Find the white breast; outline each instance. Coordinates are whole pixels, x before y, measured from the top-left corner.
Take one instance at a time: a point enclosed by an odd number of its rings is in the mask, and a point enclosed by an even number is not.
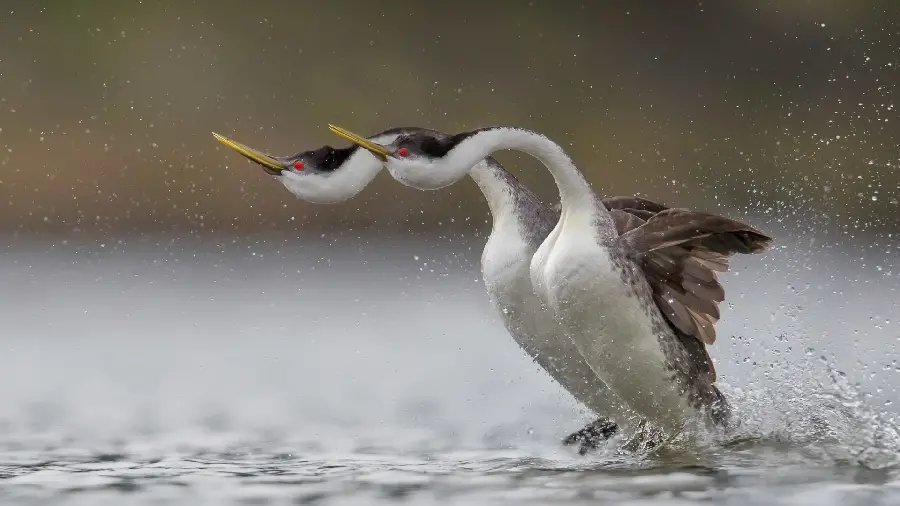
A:
[[[624,427],[628,425],[628,420],[621,413],[621,403],[597,376],[581,355],[575,343],[566,336],[550,311],[545,308],[533,289],[529,273],[533,249],[518,232],[518,226],[511,222],[508,226],[500,226],[495,228],[485,247],[482,257],[483,276],[491,302],[500,314],[505,326],[518,345],[557,381],[578,400],[598,414],[611,417]]]
[[[678,430],[693,412],[677,390],[677,386],[665,366],[665,357],[653,329],[653,322],[647,316],[641,302],[623,281],[618,266],[614,265],[607,251],[598,244],[592,229],[578,230],[566,223],[555,243],[543,259],[535,257],[532,267],[532,276],[543,289],[548,305],[591,368],[616,394],[636,412],[669,429]]]

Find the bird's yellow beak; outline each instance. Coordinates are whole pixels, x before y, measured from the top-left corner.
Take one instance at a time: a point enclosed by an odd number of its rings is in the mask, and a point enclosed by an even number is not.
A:
[[[270,170],[279,173],[286,168],[276,159],[268,155],[253,149],[213,132],[212,135],[219,141],[252,161],[257,163]]]
[[[392,154],[387,148],[379,144],[372,142],[365,138],[340,127],[329,124],[329,129],[334,133],[352,142],[369,151],[384,162]]]

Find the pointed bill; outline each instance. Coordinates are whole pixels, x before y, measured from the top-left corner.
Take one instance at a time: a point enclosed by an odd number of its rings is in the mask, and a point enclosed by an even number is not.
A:
[[[266,154],[248,147],[214,132],[211,134],[220,142],[254,162],[260,164],[270,172],[275,170],[275,173],[279,173],[285,169],[284,165],[276,159]]]
[[[329,129],[334,133],[352,142],[369,151],[374,155],[383,161],[387,159],[392,153],[385,147],[379,144],[372,142],[365,138],[340,127],[329,124]]]

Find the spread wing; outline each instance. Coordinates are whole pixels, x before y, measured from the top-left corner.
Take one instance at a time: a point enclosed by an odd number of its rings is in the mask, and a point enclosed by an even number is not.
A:
[[[619,197],[613,197],[602,200],[602,202],[607,209],[627,209],[639,211],[647,211],[653,214],[661,212],[669,208],[668,207],[650,200],[638,197],[633,197],[621,196]]]
[[[655,302],[689,355],[696,374],[706,375],[711,382],[715,382],[716,372],[705,345],[715,342],[715,324],[720,316],[718,304],[724,301],[724,290],[717,280],[716,272],[727,272],[729,258],[736,253],[755,253],[765,250],[771,243],[771,238],[745,224],[716,215],[682,209],[672,209],[652,201],[637,197],[611,197],[602,201],[612,216],[622,245],[629,256],[637,261],[651,288]],[[552,209],[559,215],[560,207],[557,203]]]
[[[629,231],[642,225],[654,215],[669,208],[649,200],[637,197],[611,197],[601,201],[609,211],[612,216],[619,235]]]
[[[666,209],[655,214],[641,225],[620,234],[620,243],[640,265],[650,284],[657,305],[673,326],[682,333],[708,345],[714,343],[716,338],[715,325],[719,318],[718,303],[724,301],[724,290],[717,280],[716,271],[723,272],[728,270],[730,257],[737,253],[746,254],[761,252],[768,248],[772,239],[746,224],[717,215],[681,209]]]

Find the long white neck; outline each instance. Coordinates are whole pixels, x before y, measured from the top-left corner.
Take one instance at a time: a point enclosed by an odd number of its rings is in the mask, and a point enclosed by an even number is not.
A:
[[[477,185],[485,197],[492,215],[494,229],[511,222],[516,213],[514,189],[510,185],[510,179],[499,166],[493,165],[483,159],[469,170],[469,175]]]
[[[464,156],[466,164],[471,158],[480,159],[497,150],[510,149],[522,151],[539,159],[550,171],[559,190],[563,218],[574,212],[583,216],[593,216],[601,220],[605,219],[612,223],[611,219],[603,206],[598,204],[598,200],[590,186],[570,158],[560,146],[543,135],[529,130],[506,127],[497,127],[479,131],[459,143],[446,158],[453,158],[455,165],[457,156]]]

